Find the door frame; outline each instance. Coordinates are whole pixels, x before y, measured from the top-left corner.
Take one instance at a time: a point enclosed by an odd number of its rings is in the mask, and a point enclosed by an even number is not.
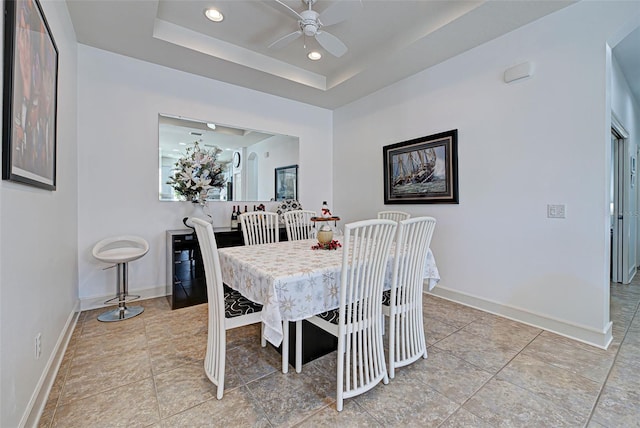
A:
[[[637,192],[636,173],[637,153],[629,153],[629,134],[613,112],[611,122],[613,178],[613,210],[612,227],[611,278],[613,282],[628,284],[636,273],[637,217]]]

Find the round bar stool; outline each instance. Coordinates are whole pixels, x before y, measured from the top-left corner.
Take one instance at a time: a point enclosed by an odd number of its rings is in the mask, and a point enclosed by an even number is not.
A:
[[[127,307],[126,303],[139,299],[140,295],[128,295],[128,262],[138,259],[145,255],[149,249],[147,241],[140,237],[134,236],[119,236],[102,240],[93,247],[92,253],[95,258],[106,263],[114,263],[118,270],[118,283],[117,296],[104,302],[107,304],[117,301],[119,306],[116,309],[108,311],[98,316],[98,321],[108,322],[124,320],[137,316],[143,312],[144,308],[140,306],[135,306]]]

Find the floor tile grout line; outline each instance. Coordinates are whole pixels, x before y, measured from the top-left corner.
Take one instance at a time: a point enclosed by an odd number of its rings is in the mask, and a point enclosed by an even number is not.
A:
[[[69,357],[68,366],[62,376],[60,389],[58,397],[56,398],[54,407],[52,413],[51,418],[48,425],[49,427],[53,426],[56,414],[61,403],[61,399],[66,386],[67,379],[70,371],[73,365],[73,361],[76,353],[78,344],[77,342],[81,339],[80,333],[76,339],[75,337],[75,342],[71,348],[67,348],[62,358],[61,363],[67,356],[67,352],[70,353]],[[74,330],[71,334],[72,337],[78,327],[79,321],[79,315],[74,325]],[[61,374],[58,372],[56,377]],[[83,326],[85,321],[82,321]],[[49,391],[49,395],[52,393]],[[55,385],[55,378],[54,383]]]
[[[623,336],[617,349],[616,349],[614,357],[611,366],[610,366],[604,381],[601,385],[598,394],[590,412],[587,421],[586,426],[591,422],[596,409],[600,401],[603,392],[608,382],[609,378],[617,360],[618,360],[618,356],[623,344],[624,344],[628,333],[634,320],[638,316],[638,312],[640,308],[640,298],[635,305],[635,310],[633,315],[626,326]]]
[[[247,393],[251,398],[254,403],[262,410],[262,412],[270,425],[271,426],[276,428],[277,424],[274,424],[266,410],[259,400],[251,390],[248,385],[253,382],[248,382],[250,383],[244,383],[243,386]],[[273,372],[269,374],[272,374],[276,372]]]
[[[158,423],[162,424],[162,420],[163,420],[161,411],[160,406],[160,399],[157,386],[155,373],[154,372],[153,365],[151,357],[151,350],[149,344],[149,338],[147,332],[147,323],[143,320],[144,331],[146,348],[147,350],[147,356],[149,361],[149,365],[152,376],[151,376],[153,384],[154,391],[156,404],[156,408],[158,417]]]
[[[59,394],[56,400],[49,424],[49,427],[53,426],[53,422],[55,419],[56,414],[61,403],[60,401],[63,395],[63,392],[65,388],[68,375],[71,369],[74,356],[76,351],[75,346],[72,351],[72,355],[69,362],[65,372],[61,381],[63,383],[61,384]],[[64,355],[63,358],[64,361]],[[55,379],[54,382],[55,384]]]
[[[129,382],[122,384],[117,385],[107,389],[99,391],[95,393],[77,398],[61,403],[60,401],[62,397],[62,389],[57,401],[56,407],[56,411],[60,406],[63,406],[82,400],[100,395],[112,390],[141,381],[150,377],[153,378],[153,372],[149,364],[149,376],[145,377]],[[63,384],[63,389],[67,385],[68,377],[76,357],[76,353],[78,345],[76,342],[72,350],[72,354],[67,371]],[[92,338],[96,336],[92,336],[84,338],[87,339]],[[80,336],[77,341],[82,340]],[[147,357],[149,350],[147,346]],[[69,350],[65,351],[65,355],[66,354]],[[146,331],[145,334],[146,337]]]
[[[538,337],[545,331],[541,330],[519,351],[497,371],[470,395],[459,407],[456,411],[463,408],[465,404],[471,400],[475,395],[491,381],[496,378],[499,373],[509,364],[527,347]],[[487,423],[490,424],[490,422],[485,420],[485,419],[469,410],[465,409],[465,410]],[[529,390],[518,385],[512,384],[517,387],[530,392]],[[473,365],[475,367],[479,367],[464,360],[462,360],[468,363]],[[511,382],[507,382],[511,384]]]
[[[427,350],[430,347],[435,347],[440,352],[441,352],[465,362],[473,367],[486,372],[489,373],[486,369],[466,360],[455,355],[449,351],[444,349],[438,348],[436,345],[450,336],[459,332],[470,325],[486,317],[480,316],[454,331],[449,334],[441,339],[432,344],[431,346],[427,346]],[[449,418],[457,412],[481,389],[499,373],[500,369],[495,373],[474,391],[463,403],[459,404],[457,409],[453,412],[440,424],[437,426],[440,426],[446,422]],[[520,350],[516,356],[537,337],[545,330],[541,330],[531,341]],[[474,414],[475,416],[488,423],[488,422],[479,416]],[[504,365],[506,366],[515,356]],[[440,392],[434,389],[437,393],[441,393]],[[463,409],[467,412],[469,410]],[[452,401],[451,399],[448,400]]]

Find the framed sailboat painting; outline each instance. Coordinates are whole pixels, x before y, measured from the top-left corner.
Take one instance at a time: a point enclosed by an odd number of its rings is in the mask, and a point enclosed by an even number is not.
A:
[[[458,188],[457,141],[457,129],[449,131],[389,145],[383,147],[384,174],[384,204],[427,204],[448,203],[455,204],[459,203]]]

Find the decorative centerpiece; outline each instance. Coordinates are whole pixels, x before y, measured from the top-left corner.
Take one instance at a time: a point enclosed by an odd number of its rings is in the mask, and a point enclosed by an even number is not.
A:
[[[318,241],[318,245],[313,246],[312,249],[336,249],[342,245],[339,242],[333,239],[334,235],[334,228],[339,235],[339,231],[336,227],[336,222],[340,220],[338,216],[333,216],[328,206],[326,200],[322,202],[321,216],[311,217],[310,221],[314,223],[315,228],[317,223],[321,224],[316,234],[316,237]],[[330,222],[334,223],[333,227],[331,226]]]
[[[326,244],[332,241],[333,235],[333,230],[329,224],[323,224],[319,229],[317,233],[317,239],[320,244]]]
[[[337,248],[341,247],[341,243],[336,240],[330,240],[329,242],[325,243],[319,243],[311,247],[312,250],[317,250],[321,249],[326,250],[337,250]]]
[[[195,204],[199,204],[200,215],[207,216],[211,221],[211,216],[203,212],[204,208],[207,204],[207,196],[210,189],[223,187],[226,181],[220,164],[217,160],[218,155],[223,151],[216,146],[209,150],[200,147],[196,140],[192,147],[188,147],[185,154],[176,162],[174,171],[167,184],[171,185],[175,193],[181,200],[190,201]],[[188,217],[185,217],[182,222],[189,227],[187,223]]]

